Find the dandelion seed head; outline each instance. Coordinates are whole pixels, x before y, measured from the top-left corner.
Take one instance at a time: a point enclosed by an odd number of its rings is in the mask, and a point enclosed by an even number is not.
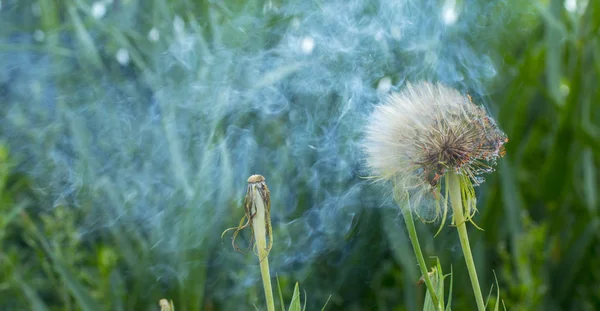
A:
[[[499,130],[494,121],[483,108],[473,103],[470,97],[443,85],[424,82],[414,84],[408,84],[405,89],[398,93],[392,93],[373,111],[366,129],[366,137],[364,145],[369,169],[379,180],[388,180],[393,182],[394,186],[410,193],[412,198],[421,201],[423,197],[428,195],[441,196],[438,183],[445,173],[451,171],[467,176],[475,186],[483,182],[481,174],[493,171],[496,159],[504,155],[504,145],[507,141],[505,134]]]

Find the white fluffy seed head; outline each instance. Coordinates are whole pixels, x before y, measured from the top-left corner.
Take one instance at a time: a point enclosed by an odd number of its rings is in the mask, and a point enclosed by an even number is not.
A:
[[[497,158],[503,156],[504,152],[503,146],[507,139],[482,107],[475,105],[469,96],[463,95],[458,91],[440,84],[434,84],[427,82],[419,82],[415,84],[408,84],[401,92],[390,94],[373,112],[367,125],[364,146],[368,168],[377,180],[388,180],[393,182],[394,187],[410,193],[412,198],[419,201],[431,193],[440,194],[439,180],[450,170],[466,176],[476,185],[484,181],[479,175],[486,172],[491,172]]]

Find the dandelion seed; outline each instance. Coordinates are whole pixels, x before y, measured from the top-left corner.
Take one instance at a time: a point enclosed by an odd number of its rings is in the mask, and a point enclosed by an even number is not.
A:
[[[447,206],[440,206],[440,199],[448,197],[442,193],[441,178],[448,172],[452,171],[463,177],[467,191],[482,182],[481,174],[491,172],[498,158],[504,155],[504,145],[508,140],[482,107],[475,105],[469,96],[462,95],[458,91],[442,85],[425,82],[410,84],[401,92],[389,95],[382,105],[376,107],[370,118],[366,131],[365,149],[368,167],[377,180],[388,180],[394,184],[395,190],[410,196],[412,208],[418,213],[417,209],[424,200],[433,199],[435,210],[429,220],[434,220],[446,216]]]

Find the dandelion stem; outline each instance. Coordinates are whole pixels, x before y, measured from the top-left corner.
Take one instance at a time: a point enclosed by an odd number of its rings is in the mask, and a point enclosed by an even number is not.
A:
[[[426,285],[431,297],[433,303],[438,310],[442,310],[442,306],[439,303],[436,290],[433,286],[428,273],[426,264],[420,246],[413,218],[412,212],[408,206],[401,206],[401,210],[402,210],[410,240],[422,274]]]
[[[449,172],[447,175],[447,185],[449,188],[450,199],[454,217],[454,223],[457,227],[459,237],[466,263],[473,289],[478,308],[479,311],[485,311],[485,307],[482,294],[479,283],[473,258],[468,237],[466,226],[465,212],[463,206],[461,191],[461,186],[459,176],[454,172]]]
[[[257,252],[259,260],[261,273],[264,289],[266,302],[268,311],[275,311],[274,301],[270,274],[268,257],[268,253],[266,238],[265,203],[262,198],[256,187],[252,187],[254,201],[256,208],[256,214],[253,218],[253,228],[256,244]]]

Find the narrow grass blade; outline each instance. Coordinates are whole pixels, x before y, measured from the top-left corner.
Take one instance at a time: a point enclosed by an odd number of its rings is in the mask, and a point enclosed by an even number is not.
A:
[[[285,306],[282,294],[280,282],[278,277],[276,274],[277,285],[279,300],[282,311],[285,311]]]
[[[327,308],[326,307],[332,296],[330,295],[322,308],[321,311],[323,311]]]
[[[452,298],[453,290],[453,269],[451,265],[450,280],[450,285],[448,295],[448,301],[446,305],[445,311],[451,311]]]
[[[83,49],[83,53],[79,53],[79,55],[83,55],[83,57],[87,59],[88,62],[97,68],[103,68],[101,58],[96,48],[95,49],[95,44],[91,36],[87,31],[81,19],[76,10],[75,6],[71,6],[68,10],[69,16],[71,19],[75,28],[76,35],[79,40],[81,44]]]
[[[13,276],[14,279],[19,286],[23,292],[29,303],[32,311],[49,311],[42,299],[38,295],[35,290],[28,285],[21,277],[16,271]]]
[[[297,282],[294,289],[292,300],[291,298],[291,300],[290,305],[288,310],[291,311],[301,311],[302,309],[300,301],[299,286]]]

